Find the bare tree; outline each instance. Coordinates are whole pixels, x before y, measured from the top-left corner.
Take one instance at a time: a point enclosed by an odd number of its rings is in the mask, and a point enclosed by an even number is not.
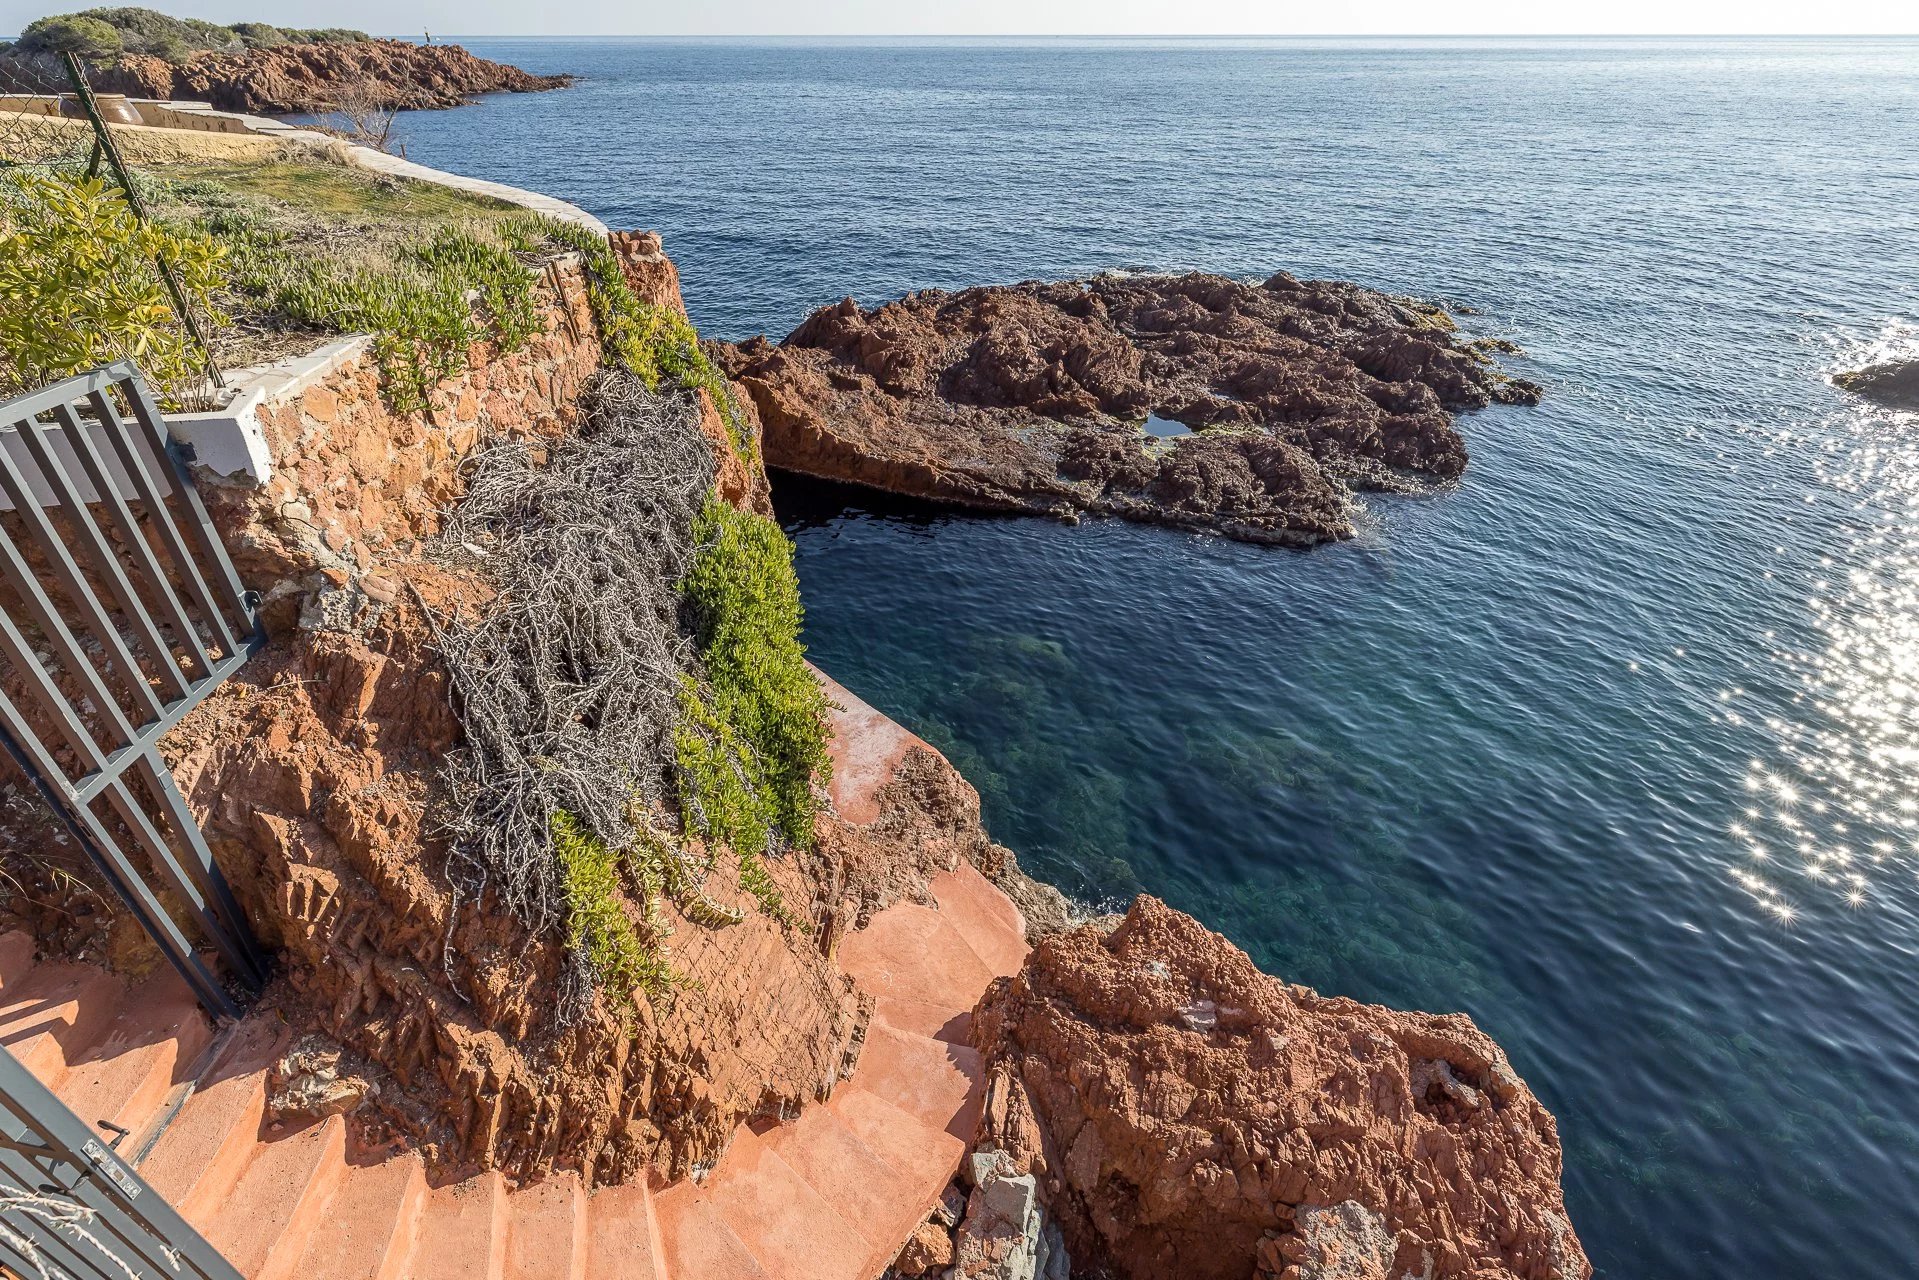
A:
[[[370,78],[364,78],[342,84],[328,103],[327,111],[333,130],[352,142],[385,152],[392,151],[391,136],[395,118],[400,106],[391,89]]]

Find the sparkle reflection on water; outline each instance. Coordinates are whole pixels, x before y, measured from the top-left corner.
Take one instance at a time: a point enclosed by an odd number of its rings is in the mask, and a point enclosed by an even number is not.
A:
[[[1731,726],[1756,716],[1773,741],[1770,754],[1752,760],[1742,780],[1748,803],[1728,831],[1741,848],[1731,873],[1762,914],[1784,925],[1803,925],[1811,915],[1824,927],[1871,928],[1870,922],[1834,919],[1834,904],[1855,912],[1890,906],[1911,911],[1919,875],[1919,415],[1852,402],[1834,418],[1829,444],[1813,453],[1819,484],[1846,499],[1842,548],[1820,556],[1803,607],[1812,634],[1805,648],[1771,647],[1774,631],[1760,637],[1790,690],[1791,715],[1780,713],[1736,686],[1722,691],[1720,717]],[[1842,368],[1919,355],[1913,329],[1891,324],[1879,340],[1844,353]]]

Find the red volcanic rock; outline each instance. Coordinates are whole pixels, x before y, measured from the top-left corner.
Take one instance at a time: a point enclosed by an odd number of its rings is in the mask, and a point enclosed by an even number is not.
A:
[[[366,42],[291,45],[232,54],[201,54],[175,69],[174,96],[207,100],[222,109],[267,114],[322,110],[337,100],[341,88],[366,84],[386,105],[410,109],[458,106],[477,94],[500,91],[523,92],[559,88],[570,82],[567,77],[537,76],[507,65],[479,58],[457,45],[421,45],[392,39]]]
[[[1258,542],[1309,543],[1347,535],[1350,488],[1410,488],[1413,477],[1452,479],[1463,471],[1467,455],[1452,413],[1494,403],[1537,403],[1540,388],[1494,370],[1488,344],[1464,341],[1443,309],[1337,282],[1303,282],[1283,273],[1254,286],[1215,276],[1132,277],[917,293],[868,311],[849,299],[814,313],[777,346],[762,339],[714,346],[719,359],[761,410],[769,466],[982,508],[1070,515],[1084,511],[1191,528]],[[1154,444],[1139,425],[1151,413],[1197,429],[1194,434]]]
[[[1592,1272],[1564,1208],[1556,1122],[1510,1067],[1501,1049],[1465,1016],[1407,1013],[1316,994],[1260,973],[1241,950],[1157,900],[1141,896],[1110,935],[1091,924],[1041,941],[1019,974],[990,990],[974,1015],[973,1036],[992,1070],[980,1146],[1009,1152],[1017,1169],[1035,1173],[1045,1206],[1064,1231],[1074,1273],[1154,1280],[1585,1280]]]
[[[197,52],[176,65],[150,55],[127,55],[113,64],[91,68],[89,78],[95,90],[137,97],[207,101],[220,110],[269,115],[329,110],[349,91],[382,106],[409,109],[454,107],[479,94],[502,91],[525,92],[564,87],[571,77],[533,75],[518,68],[482,59],[455,45],[422,45],[393,39],[285,45],[237,52]],[[0,59],[0,88],[46,93],[46,85],[65,84],[65,69],[44,54]]]

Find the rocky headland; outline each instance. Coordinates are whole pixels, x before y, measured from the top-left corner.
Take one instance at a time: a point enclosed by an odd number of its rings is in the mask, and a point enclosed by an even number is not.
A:
[[[263,48],[194,51],[173,60],[147,53],[131,53],[89,62],[89,80],[95,91],[143,98],[203,101],[220,110],[266,115],[331,111],[350,98],[385,110],[451,108],[483,93],[543,91],[569,85],[571,77],[535,75],[515,67],[481,58],[457,45],[369,39],[289,44]],[[0,52],[0,92],[53,93],[67,86],[67,74],[56,53],[14,47]]]
[[[1108,515],[1267,543],[1303,545],[1351,536],[1350,497],[1353,490],[1404,490],[1460,476],[1468,458],[1454,415],[1495,403],[1535,404],[1541,388],[1500,372],[1492,358],[1511,344],[1465,338],[1444,308],[1339,282],[1299,280],[1283,272],[1255,285],[1213,275],[1125,276],[917,293],[869,310],[848,299],[815,312],[780,343],[713,344],[716,358],[751,397],[763,424],[766,461],[775,468],[976,508],[1063,516]],[[1149,417],[1170,423],[1161,439],[1143,429]]]

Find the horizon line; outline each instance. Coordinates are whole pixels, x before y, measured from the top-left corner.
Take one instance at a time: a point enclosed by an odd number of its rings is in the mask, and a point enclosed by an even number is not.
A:
[[[693,41],[708,40],[1309,40],[1326,41],[1355,40],[1817,40],[1919,39],[1919,29],[1907,31],[1679,32],[1401,32],[1303,33],[1005,32],[958,33],[884,32],[644,32],[610,31],[555,32],[458,32],[445,34],[446,41],[469,39],[538,39],[579,40],[601,38]],[[408,41],[405,34],[374,37]]]

